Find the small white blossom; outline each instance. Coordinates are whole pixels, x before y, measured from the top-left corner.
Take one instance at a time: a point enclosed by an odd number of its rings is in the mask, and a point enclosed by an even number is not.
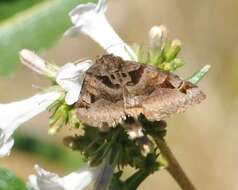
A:
[[[108,52],[121,57],[127,60],[132,60],[130,59],[136,60],[136,57],[132,49],[125,43],[123,41],[114,30],[108,21],[105,15],[105,12],[107,8],[106,0],[99,0],[97,5],[93,3],[81,4],[79,5],[70,12],[71,21],[75,25],[67,31],[66,31],[65,35],[70,36],[76,36],[80,33],[87,35],[97,42],[101,46]]]
[[[70,105],[74,104],[78,100],[82,86],[85,75],[86,72],[93,63],[91,60],[87,60],[75,65],[73,63],[69,63],[60,68],[57,74],[56,80],[59,85],[66,91],[66,95],[65,100],[68,105]]]
[[[36,175],[30,175],[29,178],[28,185],[31,190],[82,190],[88,186],[91,183],[96,180],[101,170],[101,166],[95,167],[91,167],[87,164],[86,164],[77,171],[71,173],[63,177],[59,177],[57,174],[46,171],[38,166],[36,165],[35,167]]]
[[[61,92],[57,91],[53,91],[51,92],[47,92],[39,94],[25,100],[20,101],[7,104],[0,104],[0,157],[6,156],[10,154],[11,149],[14,143],[14,141],[11,136],[17,128],[25,122],[44,111],[54,102],[61,96]]]

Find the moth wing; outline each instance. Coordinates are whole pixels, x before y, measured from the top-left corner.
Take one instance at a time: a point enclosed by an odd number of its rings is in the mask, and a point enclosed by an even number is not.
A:
[[[149,119],[152,120],[160,120],[170,116],[172,114],[184,112],[188,107],[199,103],[203,100],[205,99],[205,95],[199,88],[195,87],[190,89],[188,89],[185,94],[177,89],[160,88],[154,91],[147,99],[143,100],[141,105],[143,114]]]
[[[125,117],[124,106],[123,101],[118,101],[115,103],[111,103],[113,102],[103,99],[101,99],[92,104],[88,107],[82,107],[84,108],[79,107],[77,110],[77,114],[81,122],[88,125],[101,128],[105,127],[110,127],[115,126],[120,123],[122,122],[122,121],[126,116]]]

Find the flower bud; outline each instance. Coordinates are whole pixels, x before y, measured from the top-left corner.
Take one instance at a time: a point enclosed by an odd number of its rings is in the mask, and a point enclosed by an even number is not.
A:
[[[163,54],[166,62],[169,62],[176,58],[176,57],[180,51],[181,49],[181,42],[178,40],[174,40],[170,43],[167,43],[164,49]]]
[[[163,25],[159,25],[161,26],[154,26],[150,29],[149,36],[150,44],[152,48],[157,48],[161,49],[164,45],[165,42],[167,38],[167,30],[165,26]]]
[[[162,69],[168,71],[173,72],[180,67],[182,67],[185,63],[182,59],[176,58],[174,59],[170,62],[167,62],[163,63]]]
[[[23,64],[39,74],[44,75],[45,75],[51,78],[55,78],[56,76],[57,68],[52,65],[49,64],[44,60],[36,54],[30,50],[24,49],[22,50],[21,50],[19,54],[20,54],[20,59]]]

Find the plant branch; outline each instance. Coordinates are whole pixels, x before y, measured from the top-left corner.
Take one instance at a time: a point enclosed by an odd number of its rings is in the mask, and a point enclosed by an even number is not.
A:
[[[183,190],[197,190],[189,179],[180,165],[164,139],[160,137],[155,137],[154,135],[154,138],[163,156],[167,161],[168,163],[167,170],[170,174],[176,181]]]

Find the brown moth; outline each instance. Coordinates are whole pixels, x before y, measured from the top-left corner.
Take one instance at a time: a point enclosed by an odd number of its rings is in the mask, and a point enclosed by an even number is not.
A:
[[[199,103],[205,99],[205,94],[196,86],[189,82],[183,80],[178,76],[169,72],[162,71],[154,66],[131,61],[124,61],[122,58],[111,55],[104,55],[97,59],[95,64],[90,67],[86,74],[81,92],[81,96],[77,103],[77,113],[80,120],[83,124],[85,124],[96,127],[110,127],[115,126],[120,123],[128,117],[136,118],[142,113],[148,120],[161,120],[175,113],[179,113],[184,111],[191,105]]]

